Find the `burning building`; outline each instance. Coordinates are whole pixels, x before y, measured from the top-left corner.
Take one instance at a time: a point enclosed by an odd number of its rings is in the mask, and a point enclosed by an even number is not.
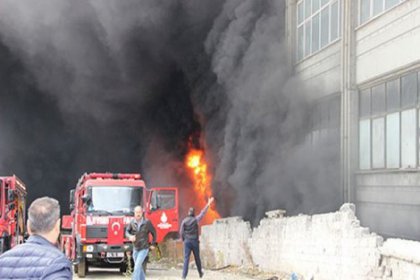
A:
[[[216,196],[216,205],[207,222],[219,216],[240,215],[256,224],[267,210],[282,208],[291,214],[335,211],[345,201],[355,202],[362,222],[382,234],[418,238],[420,223],[416,223],[419,155],[418,132],[418,55],[410,46],[418,40],[417,24],[414,20],[418,5],[416,1],[384,0],[345,1],[341,0],[270,0],[148,1],[128,1],[76,0],[71,2],[54,0],[30,1],[0,0],[0,105],[0,173],[18,173],[30,187],[29,200],[45,194],[58,197],[72,185],[79,174],[89,171],[141,172],[149,186],[180,185],[183,205],[201,207],[209,196]],[[200,145],[191,140],[191,135],[198,135]]]

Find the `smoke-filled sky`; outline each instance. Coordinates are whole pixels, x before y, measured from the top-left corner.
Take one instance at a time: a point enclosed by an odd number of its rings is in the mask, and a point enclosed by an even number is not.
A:
[[[149,185],[179,185],[183,191],[181,202],[189,203],[188,183],[182,164],[190,135],[200,135],[195,140],[205,148],[213,176],[213,188],[219,211],[224,215],[240,215],[255,222],[268,210],[282,207],[292,213],[334,210],[340,202],[335,166],[336,145],[325,145],[329,149],[312,149],[306,144],[310,115],[309,95],[296,78],[291,77],[284,35],[284,0],[202,0],[198,1],[134,0],[115,1],[109,0],[0,0],[0,172],[5,175],[15,173],[28,185],[30,200],[42,195],[52,195],[66,205],[68,191],[76,182],[79,176],[86,171],[141,172]]]

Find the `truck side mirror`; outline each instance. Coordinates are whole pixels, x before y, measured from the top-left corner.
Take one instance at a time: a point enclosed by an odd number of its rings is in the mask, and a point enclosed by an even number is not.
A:
[[[74,199],[75,189],[71,189],[69,193],[69,201],[70,205],[72,204],[74,205]],[[72,207],[74,208],[74,206]]]
[[[14,190],[10,190],[10,188],[7,193],[8,201],[14,201],[16,197],[16,192]]]
[[[75,193],[75,189],[71,189],[69,193],[69,208],[71,212],[75,207],[74,198]]]
[[[82,196],[82,201],[88,205],[91,203],[91,197],[87,194],[86,194]]]

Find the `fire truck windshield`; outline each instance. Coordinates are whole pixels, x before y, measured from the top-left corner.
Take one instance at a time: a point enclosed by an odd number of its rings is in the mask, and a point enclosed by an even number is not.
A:
[[[88,192],[91,199],[88,205],[87,211],[91,213],[95,213],[99,215],[119,215],[123,214],[134,215],[134,208],[138,205],[142,205],[142,196],[143,192],[141,187],[119,186],[95,186],[88,188]]]

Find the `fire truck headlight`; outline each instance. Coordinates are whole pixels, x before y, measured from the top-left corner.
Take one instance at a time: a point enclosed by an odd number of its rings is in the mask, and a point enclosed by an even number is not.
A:
[[[83,252],[93,252],[94,248],[94,246],[92,245],[86,245],[84,246],[83,247]]]

